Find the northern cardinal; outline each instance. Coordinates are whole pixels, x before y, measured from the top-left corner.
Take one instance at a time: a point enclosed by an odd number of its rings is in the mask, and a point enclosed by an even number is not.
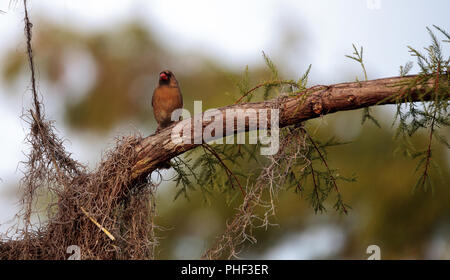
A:
[[[169,126],[172,122],[171,117],[172,112],[177,109],[183,107],[183,103],[181,91],[179,87],[178,83],[173,73],[168,70],[163,70],[159,75],[159,82],[158,87],[154,90],[152,98],[152,105],[155,118],[158,124],[157,133],[162,129]],[[158,169],[169,169],[171,166],[169,161],[159,164]]]
[[[172,123],[171,116],[172,112],[177,109],[183,107],[183,103],[181,91],[179,87],[178,83],[173,73],[168,70],[163,70],[159,75],[159,82],[158,87],[154,90],[152,99],[152,103],[154,115],[157,122],[158,126],[156,133],[162,129],[168,126]]]

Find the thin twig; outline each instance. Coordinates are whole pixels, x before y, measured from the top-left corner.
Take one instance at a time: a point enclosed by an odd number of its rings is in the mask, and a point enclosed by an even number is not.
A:
[[[317,152],[322,161],[326,168],[333,183],[334,188],[337,194],[340,195],[340,191],[339,190],[335,179],[330,169],[326,160],[320,151],[320,150],[313,139],[305,129],[302,129],[312,144],[314,148]],[[343,210],[345,214],[347,214],[347,210],[344,204],[342,204],[342,210]]]
[[[113,241],[115,241],[115,237],[104,227],[100,224],[91,216],[89,214],[83,207],[80,207],[80,208],[85,215],[100,229]]]
[[[285,84],[293,86],[298,87],[297,83],[296,83],[292,81],[286,81],[280,80],[278,81],[270,81],[259,84],[254,87],[243,94],[234,104],[238,104],[244,98],[254,91],[264,86],[271,85],[275,85],[279,84],[280,85]]]
[[[434,109],[431,126],[430,128],[429,141],[428,145],[427,150],[426,162],[424,172],[422,176],[422,187],[424,187],[426,180],[428,176],[428,172],[431,156],[431,150],[433,134],[437,110],[436,106]],[[438,92],[439,80],[440,64],[438,64],[435,82],[435,91],[436,97]]]
[[[224,168],[229,178],[231,184],[234,185],[233,182],[233,178],[237,183],[242,193],[243,197],[246,197],[246,193],[243,188],[239,181],[235,175],[228,167],[223,161],[220,157],[215,150],[206,143],[203,143],[202,146],[204,147],[212,154],[217,158],[220,163]]]
[[[28,15],[27,4],[27,0],[23,0],[24,5],[25,17],[24,16],[25,25],[25,29],[27,48],[28,57],[30,70],[31,70],[31,81],[32,85],[33,99],[37,116],[40,121],[41,119],[40,104],[38,100],[37,92],[36,87],[35,70],[33,58],[33,53],[31,41],[32,39],[32,29],[33,25],[30,21]]]

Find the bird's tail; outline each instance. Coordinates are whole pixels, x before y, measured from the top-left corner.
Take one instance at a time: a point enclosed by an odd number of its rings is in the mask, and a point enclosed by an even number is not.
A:
[[[155,132],[155,134],[159,133],[160,131],[169,126],[173,123],[175,122],[173,121],[171,121],[163,124],[159,124]]]

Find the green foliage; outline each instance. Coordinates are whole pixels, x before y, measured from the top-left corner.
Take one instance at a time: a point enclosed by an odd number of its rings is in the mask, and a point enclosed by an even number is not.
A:
[[[367,119],[371,120],[378,128],[381,128],[381,126],[378,121],[377,121],[375,117],[372,116],[368,107],[367,107],[363,109],[363,114],[361,122],[361,124],[364,124]]]
[[[278,72],[277,68],[273,62],[269,57],[269,56],[264,53],[266,52],[262,52],[263,57],[266,64],[270,71],[272,76],[271,77],[272,80],[278,80],[279,75]]]
[[[349,55],[344,55],[347,57],[357,62],[361,65],[363,72],[365,81],[368,81],[368,78],[366,69],[363,60],[363,49],[362,45],[359,51],[358,50],[355,45],[356,44],[352,44],[354,52],[353,51],[353,56]],[[367,107],[363,109],[363,113],[362,117],[361,124],[363,124],[368,120],[372,121],[377,127],[381,128],[381,127],[378,121],[371,115],[370,111],[371,110]],[[358,77],[356,77],[356,81],[359,82]]]
[[[300,177],[300,181],[306,182],[309,176],[312,184],[310,192],[307,194],[307,198],[315,212],[325,212],[326,208],[325,204],[331,192],[335,191],[336,195],[335,202],[333,208],[337,211],[346,215],[350,206],[344,203],[343,199],[336,182],[339,180],[350,182],[356,182],[356,177],[347,177],[339,175],[338,170],[329,168],[327,154],[327,149],[331,147],[346,144],[345,142],[340,142],[332,138],[322,143],[318,140],[314,140],[304,128],[302,133],[305,133],[307,137],[308,148],[305,155],[310,162],[309,167]],[[299,182],[292,182],[294,185]]]
[[[353,55],[354,56],[348,55],[344,55],[347,57],[354,60],[359,63],[360,63],[361,66],[363,71],[365,81],[369,80],[368,79],[368,78],[365,66],[363,62],[363,49],[362,45],[359,51],[358,50],[355,45],[356,44],[352,44],[354,50]],[[358,81],[358,78],[357,79]]]
[[[196,178],[195,173],[186,161],[182,160],[179,156],[172,161],[171,166],[173,167],[177,174],[174,180],[176,183],[176,188],[179,189],[175,195],[174,200],[176,200],[181,194],[187,199],[189,199],[188,192],[190,190],[196,190],[194,182],[190,178],[191,176]],[[191,161],[188,158],[187,162]]]
[[[442,52],[442,48],[438,39],[431,29],[427,28],[429,34],[431,39],[431,44],[424,48],[426,55],[412,47],[408,46],[410,54],[414,57],[416,57],[420,70],[419,76],[412,83],[405,85],[405,89],[399,96],[404,103],[398,103],[394,122],[398,122],[397,131],[395,137],[403,140],[398,150],[401,150],[403,154],[417,160],[417,164],[415,172],[421,172],[416,184],[413,189],[414,192],[419,189],[425,191],[429,190],[434,191],[434,183],[430,173],[433,169],[435,174],[440,174],[439,166],[433,161],[432,144],[434,139],[449,147],[448,143],[445,137],[437,132],[438,127],[440,129],[449,126],[448,99],[450,89],[448,81],[449,77],[448,69],[450,61],[450,57],[445,60]],[[425,100],[419,104],[411,102],[410,89],[414,87],[426,86],[432,78],[434,86],[430,91],[425,93],[433,96],[429,102]],[[420,130],[428,130],[428,142],[425,148],[417,150],[411,142],[409,138]],[[433,26],[448,39],[450,38],[447,32],[436,26]],[[449,43],[449,40],[442,40],[442,42]],[[405,66],[401,72],[407,67]]]
[[[239,94],[242,96],[243,95],[250,90],[249,77],[249,69],[247,64],[243,76],[240,80],[235,83],[239,90]],[[247,97],[246,102],[248,102],[249,101],[251,97]]]
[[[307,69],[305,73],[301,76],[297,82],[297,85],[300,90],[306,90],[308,81],[308,78],[312,65],[310,64]]]
[[[402,76],[402,77],[407,75],[412,68],[414,64],[413,63],[412,61],[408,61],[404,66],[400,66],[399,75]]]

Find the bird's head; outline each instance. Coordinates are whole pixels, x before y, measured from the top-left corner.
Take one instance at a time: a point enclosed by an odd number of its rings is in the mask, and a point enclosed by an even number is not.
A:
[[[172,72],[168,70],[163,70],[165,71],[160,72],[159,77],[159,84],[162,85],[168,85],[175,82],[176,84],[176,80],[173,73]]]

